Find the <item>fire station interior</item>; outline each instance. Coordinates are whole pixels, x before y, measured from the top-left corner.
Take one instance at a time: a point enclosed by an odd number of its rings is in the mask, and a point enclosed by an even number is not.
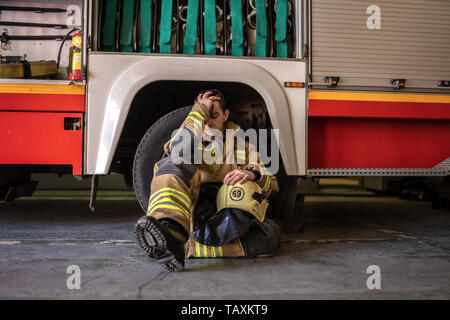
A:
[[[193,81],[159,81],[145,86],[134,96],[107,175],[73,175],[73,165],[37,164],[0,164],[0,299],[78,299],[195,300],[199,306],[203,300],[238,300],[255,301],[319,299],[345,300],[450,299],[450,176],[365,175],[362,170],[359,175],[287,176],[282,163],[277,178],[284,191],[278,194],[270,215],[281,227],[280,247],[275,255],[255,258],[218,258],[215,254],[202,259],[186,259],[184,272],[165,273],[159,264],[139,247],[134,230],[136,220],[144,214],[134,190],[133,166],[139,144],[149,128],[170,112],[192,105],[199,91],[216,88],[223,93],[233,121],[243,128],[273,129],[264,99],[256,90],[242,83]],[[80,27],[84,28],[83,13],[87,0],[30,0],[10,1],[0,0],[0,85],[29,84],[90,85],[83,63],[75,76],[74,54],[79,52],[72,43]],[[146,0],[93,0],[91,51],[112,54],[154,55],[160,53],[161,11],[163,0],[151,0],[151,23],[145,31],[139,28],[141,6]],[[256,56],[256,6],[266,2],[268,34],[264,56],[271,59],[302,59],[312,52],[307,46],[297,51],[295,20],[300,13],[316,0],[291,0],[287,2],[287,43],[282,55],[274,36],[277,0],[242,0],[243,30],[242,56],[248,59]],[[326,68],[334,63],[334,53],[327,43],[333,36],[331,27],[320,27],[320,59],[309,61],[311,88],[317,92],[361,90],[358,78],[325,78],[335,75]],[[216,0],[215,4],[217,45],[211,48],[204,36],[205,20],[200,24],[189,54],[204,55],[213,50],[217,56],[232,56],[231,17],[230,0]],[[187,6],[190,0],[173,0],[171,40],[164,49],[175,55],[182,55],[188,17]],[[337,17],[326,12],[329,7],[346,16],[341,6],[372,5],[372,1],[319,0],[317,20]],[[398,91],[402,83],[424,84],[418,80],[393,83],[376,75],[368,92],[417,92],[413,86]],[[336,117],[326,118],[319,116],[314,120],[323,125],[319,139],[330,138],[327,123],[340,120]],[[433,87],[423,87],[421,93],[448,94],[448,88],[426,79]],[[431,4],[444,7],[444,1],[433,0],[425,1],[414,0],[409,3],[422,9]],[[387,0],[376,2],[391,8],[400,8],[408,1]],[[346,153],[346,158],[356,157],[354,152],[330,147],[323,152]],[[80,270],[81,280],[73,282],[70,269]],[[80,150],[86,151],[85,130],[80,135]],[[87,112],[79,112],[85,129]],[[198,1],[200,10],[205,11],[205,1]],[[81,58],[86,59],[87,48],[82,47]],[[0,117],[12,111],[0,109]],[[12,150],[3,148],[0,154],[9,154]],[[413,121],[402,119],[404,128]],[[333,139],[339,141],[340,126]],[[318,147],[310,145],[308,150],[317,151]],[[140,41],[144,32],[148,41]],[[68,123],[72,130],[78,123]],[[29,111],[22,111],[24,120]],[[39,7],[38,11],[24,8]],[[309,36],[306,29],[303,41]],[[438,53],[433,52],[434,62]]]

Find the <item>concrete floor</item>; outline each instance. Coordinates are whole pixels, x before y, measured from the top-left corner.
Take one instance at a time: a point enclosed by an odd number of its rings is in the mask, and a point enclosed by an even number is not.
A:
[[[104,298],[147,299],[450,299],[450,212],[431,209],[430,203],[400,200],[393,197],[380,197],[368,192],[348,192],[340,190],[340,197],[326,192],[305,197],[305,228],[303,234],[284,234],[280,254],[272,258],[256,259],[207,259],[186,261],[186,271],[179,273],[163,273],[159,266],[144,255],[134,242],[133,224],[141,213],[133,194],[129,192],[112,192],[100,191],[95,214],[88,210],[88,191],[40,191],[30,198],[19,199],[0,208],[0,298],[75,298],[100,299]],[[81,290],[69,290],[66,286],[67,276],[66,270],[69,265],[78,265],[81,270]],[[366,272],[368,265],[379,265],[381,272],[381,289],[369,290],[365,284],[369,276]]]

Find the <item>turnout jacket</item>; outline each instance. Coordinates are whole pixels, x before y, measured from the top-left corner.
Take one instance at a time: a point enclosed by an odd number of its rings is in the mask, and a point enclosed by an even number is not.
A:
[[[257,151],[253,145],[251,145],[236,134],[241,129],[238,125],[228,120],[224,125],[225,136],[223,138],[223,144],[212,141],[203,132],[205,126],[210,118],[210,114],[206,106],[200,103],[196,103],[172,139],[167,142],[164,147],[164,151],[170,155],[173,149],[190,148],[191,152],[189,159],[200,171],[202,183],[217,182],[222,182],[227,173],[236,169],[249,170],[254,172],[257,179],[255,181],[262,189],[267,198],[272,190],[279,191],[278,185],[276,177],[267,173]],[[220,157],[222,154],[222,163],[214,163],[208,164],[203,161],[196,163],[193,155],[196,150],[200,150],[209,154]],[[226,139],[226,129],[233,131],[232,139]],[[189,141],[184,137],[190,137]]]

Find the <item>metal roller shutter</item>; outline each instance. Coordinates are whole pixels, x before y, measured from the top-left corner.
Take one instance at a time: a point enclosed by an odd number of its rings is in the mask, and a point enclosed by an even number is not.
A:
[[[406,79],[406,88],[412,90],[437,89],[448,93],[448,88],[439,87],[438,82],[442,80],[450,80],[450,1],[444,0],[387,0],[383,1],[351,0],[312,0],[311,11],[312,19],[312,84],[324,83],[324,76],[340,76],[339,86],[347,88],[349,86],[392,87],[391,79]],[[367,21],[371,14],[366,11],[372,4],[380,7],[380,29],[368,29]]]

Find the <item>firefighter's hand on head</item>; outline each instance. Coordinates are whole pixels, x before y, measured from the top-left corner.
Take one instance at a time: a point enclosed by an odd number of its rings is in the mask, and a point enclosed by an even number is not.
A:
[[[211,111],[213,106],[214,101],[216,101],[220,100],[220,98],[215,96],[211,96],[212,92],[208,91],[209,92],[200,93],[197,98],[197,102],[204,105],[208,108],[209,111]]]
[[[237,183],[241,184],[247,181],[251,181],[255,180],[255,175],[253,172],[245,170],[236,169],[232,171],[228,172],[224,178],[223,183],[229,185],[233,185]]]

